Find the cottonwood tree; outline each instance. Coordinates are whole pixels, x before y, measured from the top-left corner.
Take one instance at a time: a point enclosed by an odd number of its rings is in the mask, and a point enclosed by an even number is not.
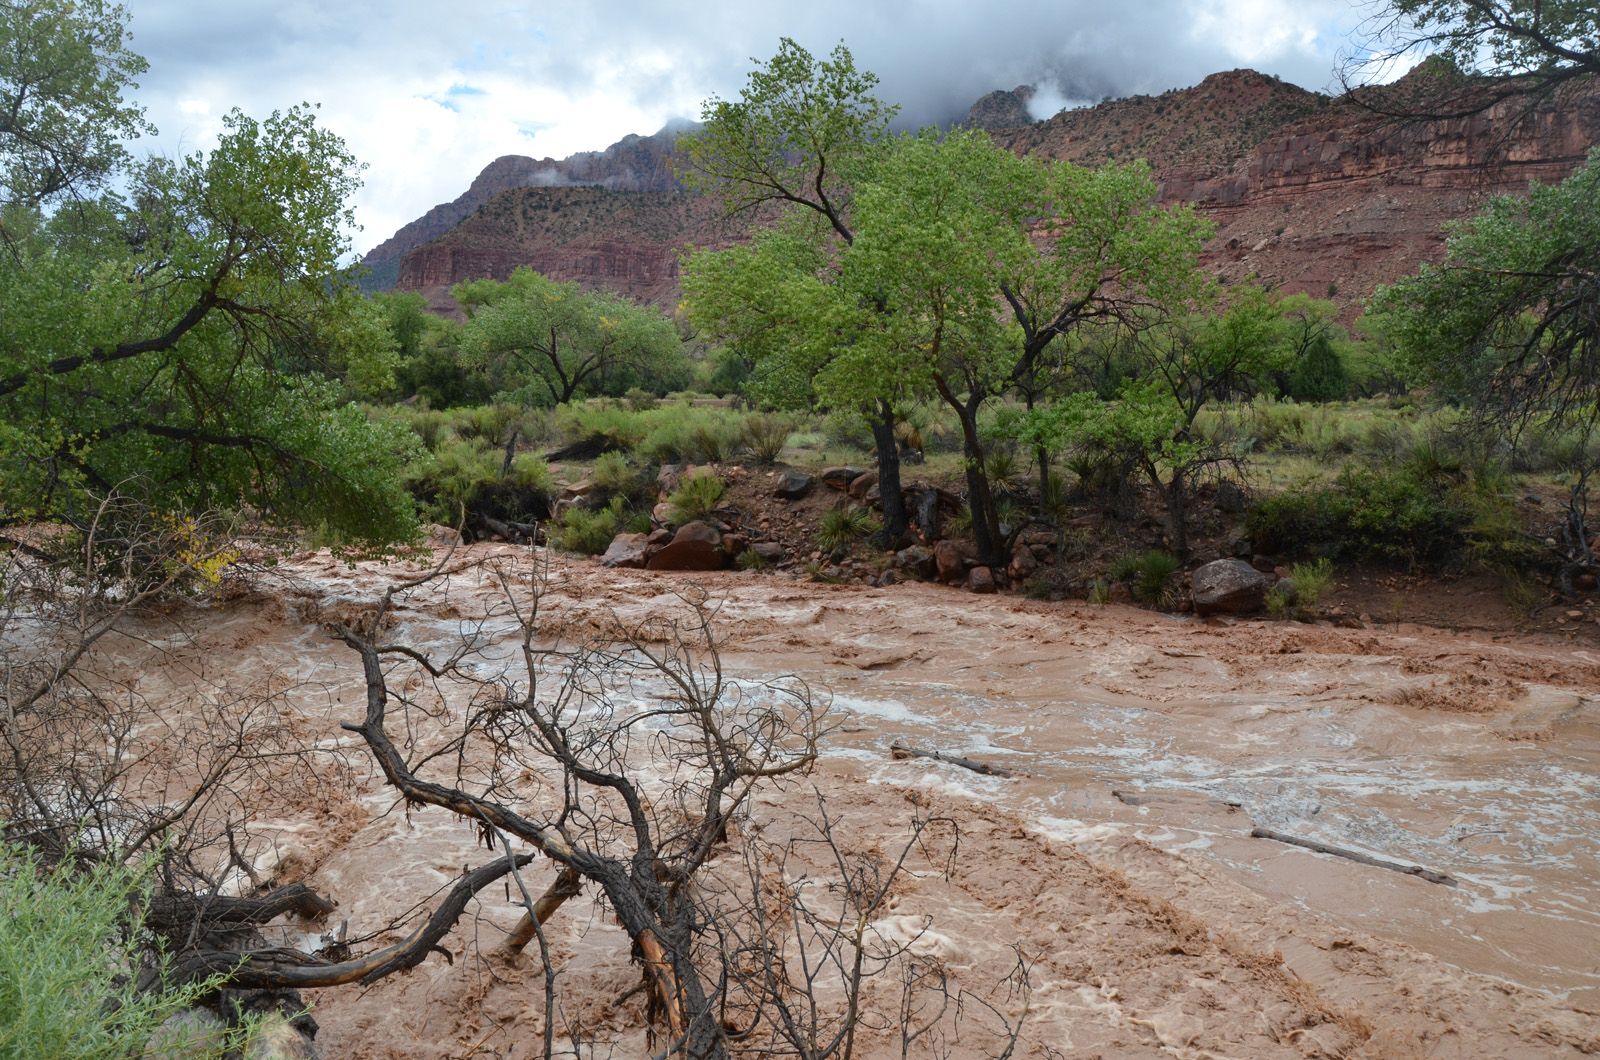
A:
[[[682,342],[671,321],[660,312],[616,295],[585,291],[576,284],[553,281],[528,267],[518,267],[504,284],[493,280],[464,281],[452,291],[469,315],[460,337],[463,360],[487,374],[493,385],[509,398],[533,406],[548,407],[566,403],[582,396],[619,395],[636,386],[662,393],[687,380],[687,365]]]
[[[765,63],[758,63],[736,101],[712,97],[702,107],[702,129],[679,140],[683,179],[690,187],[721,197],[730,215],[772,208],[817,218],[823,231],[812,232],[823,258],[854,242],[854,174],[873,144],[886,134],[897,109],[876,97],[877,76],[857,69],[848,47],[837,45],[826,59],[818,59],[794,41],[782,37],[777,54]],[[718,333],[761,367],[760,356],[774,346],[753,336],[818,294],[797,278],[772,275],[774,266],[793,266],[792,250],[771,241],[756,246],[764,252],[747,260],[759,278],[740,287],[756,299],[752,313],[729,312],[726,298],[708,305],[711,282],[689,287],[697,270],[716,272],[720,277],[744,267],[746,260],[738,251],[707,259],[698,254],[684,262],[690,318],[742,325],[756,331],[732,330]],[[846,407],[859,412],[871,428],[876,448],[885,542],[896,542],[909,526],[900,486],[896,401],[904,395],[894,379],[880,379],[881,385],[855,389]],[[790,394],[807,367],[820,368],[828,353],[812,344],[772,373],[787,376]]]
[[[120,98],[144,62],[124,48],[126,11],[111,5],[10,3],[0,41],[0,197],[6,246],[0,256],[0,302],[7,310],[0,342],[0,530],[31,519],[83,524],[101,497],[138,490],[149,505],[178,513],[247,505],[272,522],[316,524],[363,543],[389,542],[415,532],[415,513],[398,480],[407,446],[399,431],[374,426],[343,398],[341,377],[382,378],[393,347],[342,268],[355,164],[340,140],[316,126],[312,108],[298,107],[260,121],[233,111],[214,150],[177,159],[129,163],[118,140],[145,127],[138,107]],[[113,175],[123,181],[120,195],[108,189]]]
[[[1235,287],[1219,306],[1214,290],[1183,312],[1141,330],[1118,325],[1128,375],[1111,398],[1084,390],[1032,411],[1025,419],[1024,436],[1053,452],[1086,448],[1124,453],[1137,464],[1164,502],[1169,546],[1181,557],[1188,558],[1188,500],[1197,477],[1207,469],[1238,461],[1240,453],[1195,429],[1199,414],[1210,402],[1255,389],[1286,365],[1293,349],[1281,308],[1266,291],[1254,286]]]

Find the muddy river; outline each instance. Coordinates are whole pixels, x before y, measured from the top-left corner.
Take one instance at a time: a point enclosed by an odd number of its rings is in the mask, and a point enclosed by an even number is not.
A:
[[[1021,947],[1033,963],[1019,1056],[1563,1056],[1600,1050],[1600,642],[1444,632],[1408,625],[1353,629],[1272,621],[1201,621],[1125,608],[980,597],[920,584],[867,590],[735,573],[698,577],[714,601],[725,666],[738,678],[796,674],[830,699],[839,722],[810,781],[757,799],[752,826],[778,825],[823,790],[852,842],[894,845],[916,806],[958,820],[963,835],[954,874],[914,873],[897,893],[894,914],[918,925],[957,983],[996,983]],[[335,896],[353,935],[382,923],[398,898],[419,901],[483,856],[472,835],[440,812],[400,812],[338,722],[358,717],[363,692],[355,656],[327,636],[324,623],[360,609],[409,567],[347,566],[313,555],[259,577],[255,590],[194,620],[164,666],[200,681],[288,685],[303,736],[343,762],[348,789],[267,815],[262,867]],[[454,966],[439,960],[371,988],[330,990],[314,998],[326,1056],[531,1056],[543,1011],[535,965],[485,956],[519,914],[497,890],[451,938]],[[640,1055],[642,1010],[622,936],[591,901],[564,908],[551,929],[567,999],[562,1027],[599,1043],[593,1055]],[[556,632],[580,630],[607,612],[635,619],[673,607],[688,581],[555,559],[543,609]],[[499,591],[484,571],[467,571],[401,597],[391,638],[438,650],[458,640]],[[989,777],[948,763],[891,758],[893,743],[970,758],[1011,772]],[[1251,836],[1253,828],[1337,848],[1384,866]],[[899,1055],[894,1033],[881,1027],[862,1043],[871,1055]],[[531,558],[512,549],[480,545],[482,555],[524,570]]]

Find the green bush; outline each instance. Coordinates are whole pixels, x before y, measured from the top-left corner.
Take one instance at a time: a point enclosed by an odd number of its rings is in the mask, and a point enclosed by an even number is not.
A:
[[[503,450],[453,437],[441,443],[436,451],[419,458],[406,470],[407,485],[423,505],[429,518],[454,526],[466,512],[476,512],[523,522],[545,517],[554,483],[544,459],[533,453],[517,453],[507,467]]]
[[[746,417],[739,427],[740,441],[750,452],[753,459],[759,464],[768,465],[775,463],[793,432],[793,422],[789,417],[772,413],[758,413]]]
[[[668,499],[670,515],[673,522],[679,525],[687,522],[707,519],[717,507],[726,491],[726,486],[720,477],[710,471],[702,471],[684,478]]]
[[[862,508],[836,508],[825,511],[819,521],[816,540],[822,550],[829,551],[848,545],[877,530],[877,522],[871,512]]]
[[[1341,400],[1346,397],[1349,389],[1348,374],[1342,359],[1327,336],[1320,336],[1311,342],[1298,362],[1293,366],[1288,379],[1288,394],[1297,401],[1322,402]]]
[[[1110,580],[1130,582],[1135,600],[1153,606],[1170,606],[1175,594],[1175,576],[1182,567],[1177,558],[1161,550],[1153,550],[1140,554],[1129,554],[1118,558],[1112,565],[1109,574]]]
[[[615,451],[600,454],[595,460],[590,471],[590,479],[598,488],[609,494],[627,496],[632,494],[637,487],[641,476],[629,464],[623,453]]]
[[[589,511],[575,507],[566,510],[553,537],[558,548],[587,555],[597,555],[605,552],[623,524],[627,514],[623,497],[616,497],[603,509]]]
[[[215,989],[216,981],[142,992],[132,984],[142,962],[134,947],[143,934],[136,920],[129,924],[129,910],[147,881],[146,875],[105,860],[78,874],[65,865],[46,871],[25,846],[0,843],[0,1057],[122,1058],[141,1055],[152,1034],[168,1017],[190,1006]],[[170,1042],[186,1056],[219,1056],[241,1044],[236,1033],[226,1042]]]
[[[1474,515],[1460,484],[1445,479],[1422,477],[1414,465],[1394,468],[1346,466],[1333,484],[1304,487],[1261,500],[1247,515],[1247,524],[1257,548],[1268,552],[1353,558],[1376,558],[1402,561],[1408,564],[1444,562],[1459,555]]]
[[[1314,609],[1327,589],[1331,584],[1335,565],[1325,557],[1311,562],[1296,563],[1291,568],[1291,579],[1295,589],[1296,601],[1301,608],[1308,610]]]

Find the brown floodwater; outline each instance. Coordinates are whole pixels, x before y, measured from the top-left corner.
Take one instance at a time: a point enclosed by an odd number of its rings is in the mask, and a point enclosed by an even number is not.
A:
[[[763,575],[652,576],[556,559],[543,609],[556,631],[582,631],[608,611],[633,619],[681,606],[673,593],[696,581],[716,600],[724,662],[737,678],[797,675],[830,698],[839,723],[814,777],[852,843],[889,846],[904,835],[914,806],[957,819],[963,835],[954,877],[918,870],[900,890],[883,931],[905,930],[971,989],[994,986],[1022,947],[1033,963],[1020,1055],[1117,1056],[1572,1056],[1600,1049],[1600,643],[1391,627],[1352,630],[1272,621],[1203,621],[1111,606],[1036,603],[911,584],[880,590],[819,586]],[[288,687],[303,737],[357,776],[345,796],[292,805],[262,822],[261,866],[335,896],[354,936],[429,895],[484,857],[471,832],[440,811],[404,813],[370,773],[356,740],[336,723],[358,717],[363,694],[355,656],[328,636],[324,623],[367,605],[405,565],[350,567],[313,555],[260,578],[254,591],[191,620],[156,672],[150,646],[122,648],[129,666],[148,666],[147,691],[191,681]],[[452,937],[455,966],[437,960],[372,988],[325,991],[314,1000],[328,1056],[529,1055],[544,1012],[534,967],[485,957],[519,912],[497,890]],[[617,1057],[643,1051],[642,1013],[624,939],[591,902],[566,907],[551,928],[567,998],[562,1025],[610,1042]],[[469,571],[402,596],[390,639],[442,650],[475,624],[500,591],[483,571]],[[1449,876],[1454,886],[1249,835],[1255,826]],[[758,798],[751,826],[782,830],[816,798],[805,785]],[[890,757],[895,742],[1002,765],[1012,777],[982,776],[954,765]],[[867,1033],[868,1055],[899,1055],[891,1031]],[[475,553],[527,567],[526,553],[483,545]],[[491,623],[490,669],[514,630]],[[312,938],[327,925],[295,925]]]

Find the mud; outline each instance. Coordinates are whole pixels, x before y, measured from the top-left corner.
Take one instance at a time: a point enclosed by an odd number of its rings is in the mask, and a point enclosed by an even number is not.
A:
[[[936,953],[956,984],[981,991],[1014,1020],[1023,1003],[997,988],[1021,950],[1033,964],[1019,1056],[1383,1056],[1556,1056],[1600,1053],[1600,644],[1398,626],[1356,630],[1269,621],[1206,621],[1109,606],[979,597],[921,584],[875,589],[810,585],[759,574],[649,576],[556,557],[543,609],[551,633],[595,629],[610,612],[637,619],[678,605],[673,593],[701,584],[716,602],[724,662],[737,676],[797,675],[831,696],[840,721],[814,777],[853,845],[896,847],[915,812],[953,817],[962,833],[953,877],[919,864],[896,891],[893,921]],[[428,897],[484,856],[475,836],[439,811],[405,813],[384,790],[339,722],[358,718],[363,695],[355,657],[327,635],[327,624],[365,612],[387,583],[418,568],[344,565],[319,554],[256,577],[250,592],[214,606],[160,665],[128,647],[124,663],[231,685],[271,682],[293,703],[295,727],[347,781],[274,806],[256,830],[273,838],[257,868],[334,895],[353,938]],[[315,999],[325,1056],[534,1056],[543,1003],[537,965],[490,954],[519,911],[496,890],[449,939],[455,964],[438,959],[371,988],[328,990]],[[562,969],[562,1028],[611,1042],[612,1056],[644,1055],[643,1009],[624,938],[594,904],[571,902],[552,925],[551,943]],[[424,647],[450,643],[499,590],[480,570],[402,596],[390,635]],[[1447,874],[1456,887],[1249,836],[1256,826]],[[794,785],[758,799],[749,827],[783,830],[816,802],[810,786]],[[1003,765],[1014,777],[985,777],[941,762],[892,760],[895,741]],[[876,992],[866,1054],[899,1055],[893,997]],[[530,557],[508,547],[472,550],[526,570]]]

